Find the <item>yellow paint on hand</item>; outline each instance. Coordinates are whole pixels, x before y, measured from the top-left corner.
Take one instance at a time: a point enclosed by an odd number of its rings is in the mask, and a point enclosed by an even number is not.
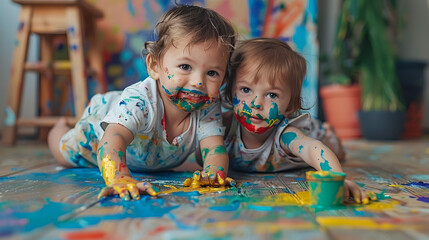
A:
[[[102,175],[105,181],[106,185],[108,185],[114,180],[116,172],[116,164],[112,159],[111,161],[110,154],[109,156],[108,154],[104,156],[102,160]]]
[[[216,192],[220,192],[225,191],[229,189],[229,187],[221,186],[223,187],[209,187],[211,186],[194,188],[190,187],[178,188],[173,186],[167,185],[163,185],[170,188],[169,190],[160,191],[158,194],[159,195],[163,194],[164,195],[165,195],[177,192],[190,192],[197,191],[201,194],[208,193]]]

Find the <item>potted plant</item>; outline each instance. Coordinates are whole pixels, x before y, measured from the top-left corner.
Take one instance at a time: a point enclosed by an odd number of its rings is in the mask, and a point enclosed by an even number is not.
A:
[[[361,88],[358,82],[357,66],[356,66],[354,53],[352,48],[355,44],[355,40],[351,34],[350,12],[343,6],[343,10],[341,10],[339,15],[334,46],[333,58],[325,57],[321,57],[321,68],[324,75],[328,76],[329,85],[321,86],[320,91],[324,113],[327,121],[334,127],[339,138],[343,140],[349,139],[360,138],[361,134],[358,117],[358,112],[361,107]]]
[[[388,33],[388,17],[385,16],[389,6],[395,2],[394,0],[344,0],[341,12],[348,12],[350,27],[344,28],[347,32],[354,40],[351,47],[353,58],[358,69],[361,87],[362,87],[362,108],[359,114],[359,120],[362,132],[364,137],[371,140],[391,140],[398,139],[401,135],[404,129],[405,119],[405,109],[402,97],[401,87],[396,75],[395,62],[395,53],[392,42],[389,38]]]

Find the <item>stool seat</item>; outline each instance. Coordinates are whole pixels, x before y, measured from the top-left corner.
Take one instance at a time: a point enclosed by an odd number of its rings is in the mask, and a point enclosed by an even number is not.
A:
[[[16,35],[16,43],[13,52],[10,77],[9,95],[6,110],[6,119],[2,142],[8,145],[15,144],[18,126],[35,126],[43,130],[45,137],[49,128],[53,126],[59,117],[52,116],[51,102],[53,98],[53,86],[54,76],[58,74],[66,74],[71,75],[71,82],[74,102],[75,116],[68,118],[68,124],[74,124],[83,113],[88,101],[87,84],[87,72],[96,73],[96,78],[103,92],[107,90],[104,74],[101,51],[96,39],[96,20],[103,17],[103,13],[85,0],[12,0],[21,6],[18,29]],[[38,97],[41,111],[37,117],[30,119],[24,119],[20,117],[24,71],[34,71],[40,74]],[[54,47],[52,39],[58,35],[66,35],[69,54],[69,60],[54,61],[53,57]],[[28,48],[28,42],[30,34],[37,34],[40,38],[40,62],[26,62]],[[85,65],[84,44],[85,41],[89,42],[88,54],[90,72]]]

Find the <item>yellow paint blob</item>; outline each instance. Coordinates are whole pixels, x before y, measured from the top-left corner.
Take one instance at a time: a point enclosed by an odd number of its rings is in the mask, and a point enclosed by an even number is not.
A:
[[[225,191],[229,189],[229,187],[224,187],[226,186],[220,187],[209,187],[211,186],[201,187],[196,188],[188,187],[179,188],[169,185],[165,185],[163,186],[168,187],[171,189],[161,191],[157,194],[159,195],[163,194],[165,195],[177,192],[189,192],[198,191],[200,194]]]
[[[326,217],[320,216],[322,217],[316,217],[316,221],[323,227],[339,228],[349,228],[360,229],[383,230],[393,230],[398,229],[399,225],[395,225],[390,223],[377,222],[373,219],[366,217],[338,217],[324,216]]]
[[[102,160],[102,175],[106,183],[106,185],[109,185],[114,179],[116,172],[116,163],[112,160],[111,159],[110,154],[109,156],[108,154],[104,156]]]
[[[271,196],[266,197],[262,202],[259,202],[255,205],[266,206],[277,206],[292,205],[296,205],[300,206],[305,205],[311,205],[310,199],[310,195],[308,191],[302,191],[304,192],[299,192],[295,194],[287,193],[282,193]]]
[[[357,210],[372,211],[382,211],[387,209],[391,209],[400,204],[398,201],[392,200],[393,201],[383,202],[378,202],[372,201],[368,204],[361,207],[363,208],[357,208]]]

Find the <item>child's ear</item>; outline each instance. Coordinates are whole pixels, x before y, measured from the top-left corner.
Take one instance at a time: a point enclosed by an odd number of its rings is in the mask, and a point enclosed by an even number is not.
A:
[[[153,54],[148,54],[146,58],[146,61],[147,71],[150,77],[154,79],[154,80],[158,80],[159,78],[159,67],[158,63],[152,55]]]

